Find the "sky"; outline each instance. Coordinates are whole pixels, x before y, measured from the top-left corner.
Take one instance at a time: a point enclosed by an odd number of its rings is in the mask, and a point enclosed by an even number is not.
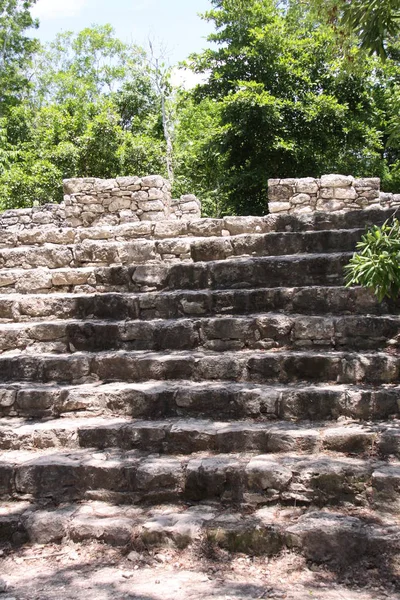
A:
[[[124,41],[133,42],[146,47],[149,36],[157,47],[165,47],[169,64],[174,65],[188,57],[189,53],[201,51],[207,44],[205,37],[212,31],[212,25],[202,20],[197,14],[211,8],[210,0],[38,0],[32,11],[32,15],[40,19],[40,29],[34,33],[43,42],[51,41],[59,31],[78,31],[93,24],[103,24],[110,23],[115,29],[117,36]]]

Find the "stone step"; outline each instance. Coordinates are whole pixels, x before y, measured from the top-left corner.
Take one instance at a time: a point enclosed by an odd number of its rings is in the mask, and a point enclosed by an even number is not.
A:
[[[145,321],[156,319],[193,318],[222,315],[238,315],[273,312],[278,313],[307,315],[344,315],[348,314],[371,315],[400,314],[400,302],[384,301],[380,303],[372,293],[360,287],[324,287],[310,286],[295,288],[263,288],[243,290],[228,290],[133,293],[89,294],[0,294],[0,323],[21,322],[67,319],[77,319],[81,321],[89,319],[125,320],[138,319]]]
[[[141,552],[145,549],[169,547],[180,549],[202,542],[234,552],[240,552],[252,555],[274,556],[286,549],[302,553],[308,560],[318,563],[350,564],[367,555],[370,560],[381,560],[383,553],[394,557],[400,550],[400,527],[397,519],[385,513],[369,512],[367,516],[361,508],[343,511],[330,509],[267,507],[244,511],[226,509],[215,503],[192,506],[173,504],[157,508],[118,506],[105,502],[89,501],[81,504],[64,504],[58,508],[37,505],[29,506],[23,502],[8,503],[0,509],[0,542],[48,544],[71,541],[75,543],[94,541]]]
[[[326,453],[309,455],[299,454],[215,454],[203,453],[186,456],[147,454],[135,450],[125,451],[114,449],[99,451],[94,449],[74,450],[49,449],[38,451],[8,451],[0,454],[0,495],[5,500],[51,500],[55,503],[83,499],[112,501],[118,503],[187,501],[192,502],[216,500],[228,503],[246,503],[252,505],[273,503],[331,505],[347,502],[365,506],[385,506],[387,511],[400,512],[400,462],[354,458]]]
[[[97,381],[108,382],[114,381],[135,382],[154,380],[222,380],[255,383],[278,383],[313,382],[355,384],[377,384],[398,382],[400,371],[400,355],[385,353],[357,353],[330,351],[250,351],[244,350],[239,352],[185,351],[151,352],[147,351],[82,353],[52,355],[46,354],[36,356],[23,353],[0,355],[0,382],[27,381],[42,383],[81,383]]]
[[[233,383],[229,381],[207,381],[199,382],[179,381],[149,381],[142,383],[90,383],[77,386],[23,383],[0,384],[0,413],[1,417],[56,418],[63,415],[82,417],[101,415],[147,419],[159,419],[175,417],[214,419],[216,414],[221,419],[257,419],[263,422],[271,420],[310,421],[328,420],[335,421],[340,417],[365,421],[391,419],[400,414],[400,386],[390,384],[377,387],[345,385],[308,384],[262,385],[247,383]]]
[[[86,240],[76,245],[45,244],[40,246],[24,246],[0,249],[0,269],[29,269],[41,267],[50,269],[75,268],[90,266],[113,266],[143,264],[162,261],[180,261],[205,262],[245,256],[274,256],[317,253],[353,252],[364,230],[360,229],[351,230],[294,232],[238,235],[227,238],[174,238],[157,241],[146,239],[131,241]]]
[[[96,417],[92,418],[69,418],[40,422],[27,422],[21,419],[0,419],[0,450],[26,450],[58,448],[78,449],[83,448],[134,450],[164,454],[191,454],[201,452],[223,453],[252,452],[260,454],[290,452],[311,454],[325,451],[386,458],[390,456],[400,458],[400,421],[363,424],[351,423],[306,423],[235,421],[224,422],[194,419],[169,419],[146,421],[124,418]]]
[[[315,286],[332,286],[343,285],[343,267],[349,262],[352,252],[333,254],[296,255],[280,257],[240,258],[209,262],[168,264],[162,263],[133,266],[95,267],[56,269],[39,268],[28,270],[21,270],[6,269],[0,270],[0,288],[3,294],[18,292],[23,294],[64,292],[85,293],[129,292],[142,292],[168,290],[198,290],[245,289],[257,287],[268,288],[284,287]]]
[[[29,353],[71,353],[84,351],[93,352],[109,350],[151,350],[155,351],[203,349],[217,351],[252,349],[268,350],[283,349],[338,349],[366,350],[400,347],[400,316],[312,316],[257,313],[257,315],[241,316],[226,316],[210,318],[194,318],[145,321],[137,320],[114,321],[76,320],[0,324],[0,353],[24,349]]]
[[[50,225],[29,229],[6,229],[0,230],[0,248],[24,246],[39,246],[45,244],[67,245],[78,244],[86,240],[130,241],[139,239],[156,240],[163,240],[169,238],[196,238],[219,237],[228,238],[232,236],[247,234],[258,234],[274,232],[294,232],[351,229],[361,229],[374,224],[382,224],[394,214],[394,210],[369,209],[371,210],[346,212],[337,214],[323,212],[304,215],[268,215],[264,217],[226,217],[222,219],[200,219],[192,221],[135,222],[118,225],[71,228],[55,228]]]

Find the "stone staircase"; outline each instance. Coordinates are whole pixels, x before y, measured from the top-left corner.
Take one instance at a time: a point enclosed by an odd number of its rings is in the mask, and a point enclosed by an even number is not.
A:
[[[367,224],[381,223],[394,212],[375,209],[353,212],[133,223],[76,228],[48,226],[0,231],[0,542],[9,543],[98,540],[130,548],[210,542],[233,551],[272,555],[292,547],[315,561],[346,560],[400,551],[400,441],[399,410],[400,388],[400,303],[379,302],[364,289],[343,287],[343,269]]]

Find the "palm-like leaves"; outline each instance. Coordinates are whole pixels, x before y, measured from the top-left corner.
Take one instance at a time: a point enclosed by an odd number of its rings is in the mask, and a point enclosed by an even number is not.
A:
[[[357,245],[358,252],[354,255],[345,269],[346,286],[359,285],[372,289],[380,302],[386,297],[394,299],[398,298],[400,294],[400,220],[394,219],[392,223],[386,222],[382,227],[374,226],[365,234]]]

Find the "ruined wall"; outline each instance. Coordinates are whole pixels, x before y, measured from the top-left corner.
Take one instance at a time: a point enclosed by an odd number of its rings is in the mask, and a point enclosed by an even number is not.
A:
[[[145,177],[123,177],[106,180],[90,178],[64,180],[64,201],[59,204],[49,204],[33,208],[9,210],[0,214],[0,229],[17,230],[31,229],[39,227],[88,227],[100,225],[118,225],[132,222],[149,221],[154,222],[166,220],[194,220],[201,217],[201,203],[194,195],[185,195],[178,199],[171,199],[171,184],[159,175],[152,175]]]
[[[336,174],[322,175],[321,179],[309,178],[287,179],[269,179],[269,212],[274,213],[309,213],[317,211],[330,212],[345,210],[358,210],[373,207],[392,208],[400,205],[400,194],[388,194],[380,191],[380,178],[372,178],[354,179],[354,177]]]

